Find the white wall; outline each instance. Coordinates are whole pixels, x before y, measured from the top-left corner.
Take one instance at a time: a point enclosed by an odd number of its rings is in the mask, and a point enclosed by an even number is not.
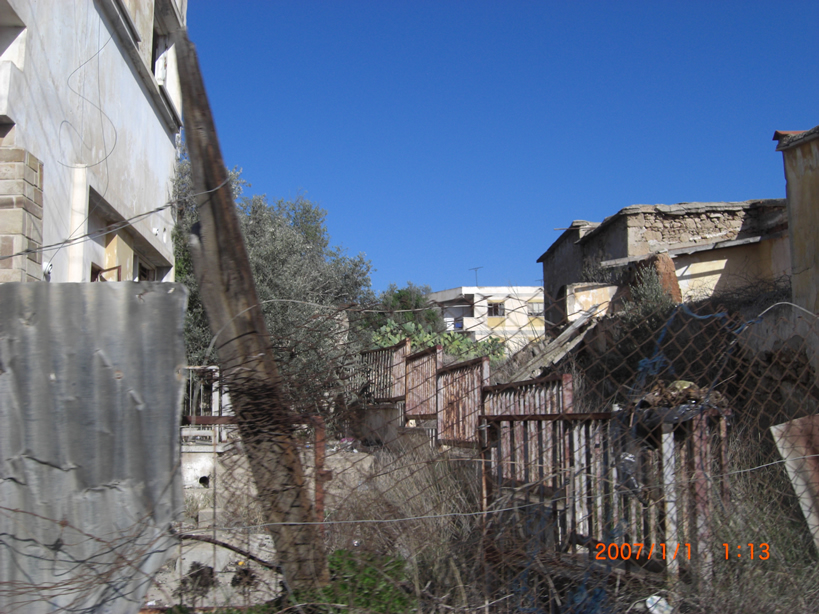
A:
[[[544,318],[533,318],[529,316],[528,303],[532,301],[543,302],[543,288],[530,286],[477,286],[475,287],[463,287],[431,293],[428,297],[431,301],[440,303],[449,302],[451,306],[442,305],[442,313],[449,331],[454,317],[463,317],[462,331],[472,333],[477,341],[493,337],[503,340],[506,344],[509,351],[515,352],[532,340],[544,334]],[[491,302],[504,302],[505,315],[501,317],[488,317],[488,307]],[[464,307],[471,300],[473,305],[472,316],[463,318]]]
[[[147,88],[157,85],[143,82],[125,45],[97,1],[90,0],[52,1],[8,0],[26,27],[23,69],[8,61],[0,61],[0,70],[10,70],[8,88],[0,93],[0,105],[15,124],[14,146],[25,149],[44,163],[43,208],[43,245],[48,245],[88,232],[88,188],[93,188],[118,214],[127,219],[160,206],[169,201],[175,158],[175,134],[168,128]],[[173,263],[171,236],[173,221],[170,208],[133,224],[132,232],[141,250],[158,265],[169,266]],[[87,281],[94,248],[86,243],[80,248],[45,251],[43,261],[53,261],[52,281]],[[69,257],[83,260],[70,266]],[[99,205],[94,214],[104,213]],[[179,80],[174,73],[168,80]]]

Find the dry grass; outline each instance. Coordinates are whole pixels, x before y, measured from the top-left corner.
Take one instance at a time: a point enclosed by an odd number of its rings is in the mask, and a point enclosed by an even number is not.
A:
[[[463,607],[482,599],[477,582],[480,560],[480,516],[474,514],[480,507],[479,465],[473,458],[461,457],[454,451],[436,454],[427,445],[413,449],[401,449],[393,451],[383,448],[376,451],[372,474],[348,495],[328,516],[328,520],[356,520],[350,524],[328,524],[328,549],[351,548],[381,554],[398,555],[408,562],[407,576],[411,578],[416,595],[450,606]]]
[[[816,550],[783,463],[731,475],[731,508],[725,508],[715,524],[713,535],[714,572],[712,586],[701,587],[698,593],[684,599],[693,612],[720,612],[724,614],[744,614],[748,612],[814,614],[819,611],[819,568]],[[731,437],[730,464],[734,472],[770,464],[779,458],[772,443],[764,434],[752,438],[747,432]],[[761,543],[769,543],[770,557],[766,560],[759,559]],[[755,560],[749,558],[748,543],[755,544]],[[729,560],[725,560],[725,543],[729,543]],[[734,557],[738,551],[743,557]]]

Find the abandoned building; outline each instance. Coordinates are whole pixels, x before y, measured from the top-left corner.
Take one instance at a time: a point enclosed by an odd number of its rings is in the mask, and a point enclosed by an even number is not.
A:
[[[0,282],[49,280],[63,282],[173,279],[173,249],[171,235],[174,223],[171,196],[181,118],[181,95],[171,34],[184,25],[188,0],[91,0],[63,1],[0,0],[0,257]]]
[[[574,295],[580,283],[588,301],[600,304],[610,301],[616,291],[610,280],[614,271],[658,254],[666,254],[671,260],[682,300],[697,300],[751,284],[761,280],[771,281],[791,274],[791,262],[786,205],[784,198],[738,202],[704,203],[683,203],[672,205],[635,205],[627,207],[599,223],[575,220],[537,261],[543,265],[544,291],[551,307],[546,314],[547,320],[559,321],[588,306]]]

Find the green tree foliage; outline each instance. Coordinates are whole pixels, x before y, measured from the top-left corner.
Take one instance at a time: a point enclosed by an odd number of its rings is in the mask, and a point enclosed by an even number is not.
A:
[[[441,311],[426,298],[432,292],[428,286],[418,286],[409,281],[405,287],[399,288],[393,284],[379,295],[379,304],[377,312],[366,319],[369,328],[372,332],[371,343],[373,347],[391,347],[406,338],[410,339],[412,350],[416,351],[437,345],[441,345],[445,354],[457,360],[466,360],[482,356],[489,356],[494,362],[504,358],[504,346],[500,340],[492,338],[477,342],[461,332],[446,331]]]
[[[441,311],[432,304],[426,296],[432,292],[429,286],[417,286],[408,280],[406,287],[400,288],[393,283],[378,295],[378,307],[367,312],[363,322],[369,330],[375,331],[391,322],[401,325],[411,322],[426,331],[432,333],[444,331],[444,321],[441,315]]]
[[[249,186],[241,177],[239,170],[229,172],[246,247],[260,303],[281,370],[292,381],[298,375],[298,387],[308,380],[318,385],[317,375],[327,378],[333,370],[331,363],[347,350],[360,326],[351,326],[343,306],[374,302],[374,296],[370,288],[370,262],[361,254],[351,258],[339,247],[331,247],[325,221],[326,211],[301,196],[291,201],[280,200],[271,205],[263,195],[243,196],[244,189]],[[179,161],[173,193],[178,204],[178,220],[174,236],[176,263],[176,280],[186,285],[191,293],[185,325],[185,337],[189,364],[211,364],[215,359],[214,353],[208,351],[213,339],[199,294],[188,246],[190,229],[197,219],[189,161],[184,157]]]

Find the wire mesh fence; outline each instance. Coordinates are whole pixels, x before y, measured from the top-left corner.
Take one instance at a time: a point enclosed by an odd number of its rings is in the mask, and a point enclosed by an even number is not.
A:
[[[171,597],[152,592],[154,604],[252,606],[266,603],[271,612],[295,606],[312,611],[411,611],[562,612],[814,612],[819,607],[817,452],[816,317],[784,302],[748,317],[710,303],[585,319],[567,336],[571,320],[558,325],[513,357],[453,361],[440,347],[416,348],[408,341],[364,353],[343,334],[330,343],[319,330],[316,347],[303,346],[310,335],[302,331],[300,352],[313,353],[311,369],[289,369],[280,352],[285,393],[280,412],[218,417],[207,403],[191,410],[200,431],[182,429],[183,465],[187,467],[185,517],[177,529],[187,553],[166,575]],[[295,493],[287,500],[309,508],[309,532],[289,539],[304,539],[318,581],[297,587],[289,580],[300,561],[281,556],[284,537],[266,499],[278,487],[254,475],[251,437],[291,445],[302,470],[300,501]],[[186,578],[210,568],[205,581],[185,582]],[[210,460],[195,464],[195,447]],[[222,433],[208,438],[201,431],[220,428]],[[311,321],[339,321],[334,313]],[[232,395],[241,379],[226,384]],[[200,398],[217,398],[210,388]]]
[[[281,371],[276,393],[246,385],[241,368],[189,367],[179,440],[185,506],[161,547],[170,560],[152,580],[144,608],[244,608],[252,611],[471,612],[615,613],[624,612],[815,612],[819,607],[819,389],[816,384],[817,317],[787,303],[726,309],[712,302],[639,311],[624,309],[603,316],[599,305],[543,328],[543,335],[516,353],[493,359],[452,357],[441,346],[417,347],[409,339],[385,348],[367,347],[353,332],[378,305],[334,310],[313,306],[289,337],[270,340]],[[116,536],[79,536],[53,518],[63,540],[86,541],[105,552],[82,560],[88,571],[72,577],[71,586],[2,585],[22,604],[48,599],[54,590],[82,591],[100,581],[110,567],[144,559],[139,521]],[[49,565],[47,556],[23,550],[19,553]],[[524,304],[529,320],[543,317]],[[2,509],[12,521],[20,510]]]

